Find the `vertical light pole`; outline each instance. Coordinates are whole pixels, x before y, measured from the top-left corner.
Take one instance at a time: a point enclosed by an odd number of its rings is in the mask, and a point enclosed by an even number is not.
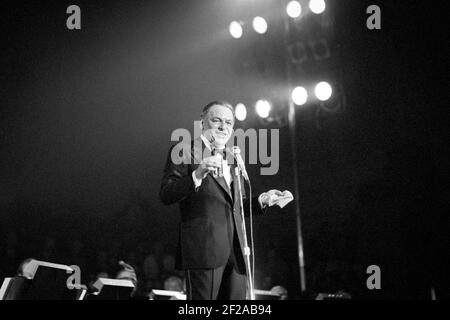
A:
[[[290,146],[292,157],[295,193],[294,197],[296,212],[297,243],[300,279],[300,283],[301,293],[304,294],[306,290],[305,263],[304,258],[303,242],[300,203],[300,196],[298,164],[296,148],[296,144],[297,140],[296,135],[296,125],[295,104],[291,98],[289,101],[288,120],[290,141]],[[289,63],[290,59],[289,54],[289,18],[284,20],[284,42],[285,46],[284,55],[288,88],[293,87],[291,83],[291,69]]]
[[[300,279],[301,291],[303,294],[306,290],[305,268],[304,257],[302,230],[301,217],[300,204],[299,195],[300,197],[299,182],[299,177],[297,163],[296,140],[296,127],[295,110],[295,106],[294,102],[290,99],[289,105],[289,109],[288,118],[289,126],[290,144],[292,155],[293,171],[294,179],[295,197],[294,197],[296,212],[296,221],[297,237],[298,255],[299,263]]]

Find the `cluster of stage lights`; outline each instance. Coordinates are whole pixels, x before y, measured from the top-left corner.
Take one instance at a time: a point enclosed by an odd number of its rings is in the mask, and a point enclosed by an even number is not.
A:
[[[317,99],[322,102],[326,101],[330,99],[332,95],[332,86],[327,82],[323,81],[316,84],[314,88],[314,94]],[[303,86],[298,86],[292,90],[291,98],[295,105],[301,106],[305,104],[308,100],[308,91]],[[272,108],[271,103],[267,100],[258,100],[255,105],[255,110],[259,117],[264,119],[268,117]],[[247,110],[246,106],[242,103],[238,103],[235,107],[235,115],[237,120],[242,121],[246,119],[247,114]]]
[[[288,16],[294,19],[299,17],[302,12],[302,7],[299,1],[290,1],[286,7],[286,12]],[[268,27],[268,22],[262,17],[258,16],[252,19],[252,26],[255,32],[259,34],[263,34],[267,31]],[[229,26],[229,32],[233,38],[238,39],[242,37],[244,31],[243,28],[244,23],[241,21],[232,21]],[[324,0],[309,0],[309,8],[312,13],[316,14],[320,14],[324,12],[326,7],[326,4]]]

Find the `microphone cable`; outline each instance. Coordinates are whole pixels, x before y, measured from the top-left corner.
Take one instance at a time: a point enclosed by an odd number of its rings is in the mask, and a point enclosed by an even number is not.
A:
[[[254,244],[253,223],[252,198],[253,200],[252,193],[252,186],[250,180],[251,179],[245,179],[242,174],[243,179],[245,182],[246,180],[249,187],[249,213],[250,235],[250,248],[251,258],[252,256],[251,264],[249,267],[251,274],[248,276],[252,277],[253,288],[255,286],[254,283],[255,279],[254,274],[255,276],[255,259]],[[242,186],[245,190],[245,184],[242,184]],[[245,207],[241,209],[245,212]],[[245,216],[244,219],[243,223],[245,224]],[[236,157],[235,158],[237,161]]]
[[[253,226],[253,222],[252,215],[253,217],[252,206],[252,189],[251,185],[250,180],[247,181],[249,188],[249,218],[250,230],[251,250],[252,258],[251,269],[253,284],[254,287],[255,285],[255,256],[254,245]]]
[[[253,199],[252,194],[252,188],[251,184],[250,179],[243,179],[245,182],[246,180],[249,187],[249,215],[250,235],[250,244],[252,261],[251,262],[250,269],[251,275],[248,276],[252,277],[253,288],[255,285],[255,276],[254,278],[255,272],[255,258],[254,243],[253,226],[253,222],[252,199]],[[245,220],[242,222],[245,223]],[[244,187],[244,183],[242,186]],[[242,209],[245,210],[245,208]]]

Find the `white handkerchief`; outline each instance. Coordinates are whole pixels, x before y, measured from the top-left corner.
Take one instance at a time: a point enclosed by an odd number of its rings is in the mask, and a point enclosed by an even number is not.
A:
[[[269,198],[269,206],[271,206],[275,204],[282,208],[285,206],[294,199],[292,194],[290,191],[286,190],[285,190],[281,196],[276,196],[278,195],[272,194]]]

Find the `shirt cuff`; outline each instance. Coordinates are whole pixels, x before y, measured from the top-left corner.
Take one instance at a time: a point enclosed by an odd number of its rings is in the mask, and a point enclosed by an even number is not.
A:
[[[197,179],[195,173],[195,171],[193,171],[192,174],[192,178],[194,183],[195,189],[196,190],[201,186],[202,180]]]

